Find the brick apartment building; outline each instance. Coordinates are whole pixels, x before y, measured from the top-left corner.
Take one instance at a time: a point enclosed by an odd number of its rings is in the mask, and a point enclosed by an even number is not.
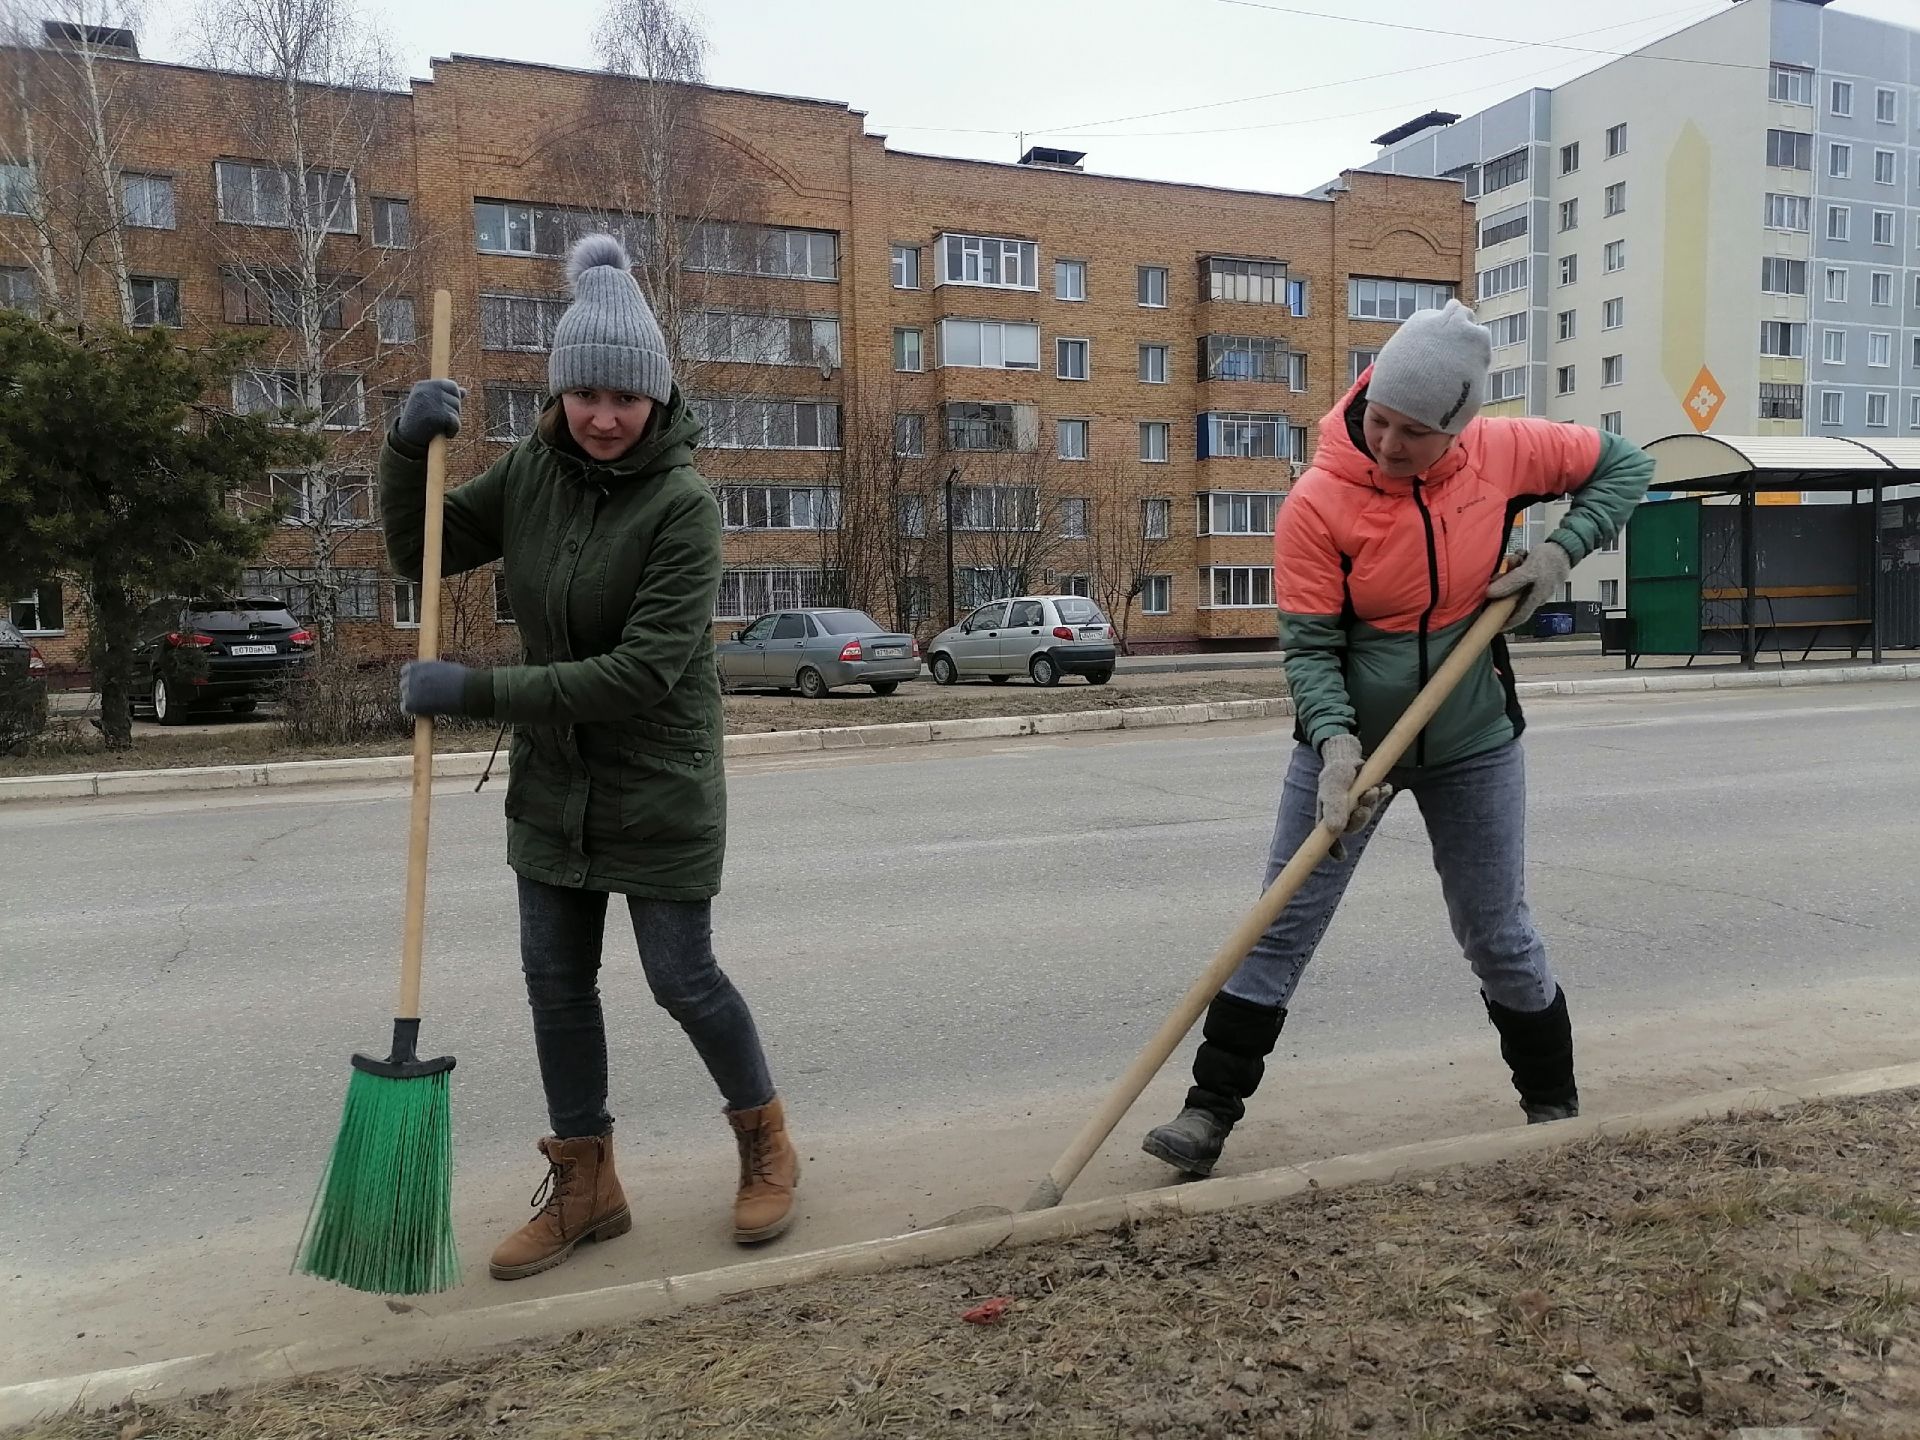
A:
[[[1014,165],[898,153],[843,104],[704,88],[690,93],[709,196],[727,196],[682,235],[673,271],[699,283],[675,298],[682,383],[709,421],[699,463],[721,497],[729,550],[716,623],[723,632],[764,609],[847,598],[926,633],[1010,584],[1111,596],[1116,570],[1144,574],[1129,633],[1134,648],[1242,648],[1273,643],[1272,516],[1315,444],[1317,421],[1399,319],[1470,281],[1474,216],[1457,182],[1356,172],[1312,199],[1084,174],[1074,153],[1036,150]],[[615,79],[548,67],[455,56],[405,93],[358,97],[379,131],[296,186],[325,208],[322,268],[339,282],[321,321],[328,349],[321,394],[335,457],[324,497],[297,475],[271,481],[295,512],[250,583],[308,601],[315,534],[298,520],[324,509],[343,637],[366,649],[409,650],[417,598],[385,571],[369,477],[386,414],[425,367],[430,295],[443,286],[454,296],[455,377],[469,389],[468,426],[453,449],[453,480],[475,474],[530,428],[545,385],[544,342],[566,301],[561,256],[574,234],[611,223],[645,243],[645,217],[618,213],[631,187],[593,145]],[[266,81],[142,60],[112,60],[141,117],[119,160],[134,321],[172,323],[193,337],[232,327],[289,351],[288,315],[271,279],[289,244],[285,163],[244,120]],[[511,618],[490,576],[476,576],[455,594],[449,652],[509,651]],[[81,608],[52,581],[13,607],[54,664],[82,663]],[[0,301],[36,304],[26,220],[0,212]],[[236,385],[236,404],[272,407],[299,393],[296,362],[269,359]],[[17,155],[18,116],[0,109],[0,165]],[[852,582],[884,550],[881,584]]]

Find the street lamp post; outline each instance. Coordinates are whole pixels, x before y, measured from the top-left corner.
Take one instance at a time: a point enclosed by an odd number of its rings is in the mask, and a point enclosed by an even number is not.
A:
[[[953,486],[960,473],[957,467],[952,467],[944,482],[945,552],[947,603],[947,624],[950,629],[956,622],[956,577],[954,559]]]

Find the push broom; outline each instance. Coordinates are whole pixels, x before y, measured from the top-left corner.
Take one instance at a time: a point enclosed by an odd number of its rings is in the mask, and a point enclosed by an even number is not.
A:
[[[1203,972],[1046,1176],[1037,1183],[1024,1207],[1030,1211],[1054,1207],[1177,1047],[1207,1006],[1340,838],[1323,825],[1312,832],[1221,947]],[[1510,596],[1489,604],[1364,764],[1349,794],[1355,800],[1381,784],[1481,653],[1508,624],[1517,600]]]
[[[449,1078],[454,1057],[421,1060],[417,1053],[435,721],[428,715],[415,717],[404,938],[399,998],[389,1055],[384,1060],[356,1053],[337,1137],[306,1226],[296,1264],[299,1271],[374,1294],[417,1294],[447,1289],[457,1282],[459,1269],[451,1222],[451,1128]],[[436,436],[428,450],[418,652],[423,661],[438,658],[446,439]],[[449,379],[451,298],[444,288],[435,294],[430,374]]]

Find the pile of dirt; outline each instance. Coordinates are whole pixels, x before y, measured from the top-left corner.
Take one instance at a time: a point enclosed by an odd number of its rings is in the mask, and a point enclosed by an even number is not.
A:
[[[919,1270],[794,1287],[671,1318],[392,1375],[346,1373],[173,1404],[71,1416],[27,1432],[35,1440],[292,1440],[296,1437],[779,1437],[784,1440],[866,1437],[1092,1436],[1190,1440],[1218,1437],[1723,1437],[1746,1427],[1797,1427],[1827,1440],[1920,1435],[1920,1091],[1701,1124],[1670,1135],[1593,1142],[1480,1170],[1313,1195],[1268,1208],[1168,1223]]]

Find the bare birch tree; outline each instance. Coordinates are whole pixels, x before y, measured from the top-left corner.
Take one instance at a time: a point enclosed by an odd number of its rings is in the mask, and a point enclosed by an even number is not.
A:
[[[818,533],[818,567],[835,576],[843,602],[904,633],[922,634],[933,616],[937,499],[933,463],[926,458],[924,417],[902,414],[893,385],[879,382],[862,388],[843,414],[840,450],[835,454],[829,480],[838,497],[833,526]]]
[[[1125,652],[1135,603],[1145,591],[1149,578],[1163,570],[1170,543],[1164,532],[1157,536],[1147,522],[1147,501],[1121,464],[1098,461],[1088,477],[1089,505],[1087,546],[1094,597],[1114,626],[1121,651]]]
[[[956,568],[978,572],[972,597],[962,596],[960,608],[999,596],[1032,592],[1054,578],[1056,563],[1070,556],[1081,542],[1073,538],[1076,527],[1069,524],[1069,501],[1079,498],[1076,487],[1064,483],[1052,457],[1036,449],[1015,449],[968,455],[960,467],[962,474],[953,491],[952,513],[945,518],[954,528]]]

